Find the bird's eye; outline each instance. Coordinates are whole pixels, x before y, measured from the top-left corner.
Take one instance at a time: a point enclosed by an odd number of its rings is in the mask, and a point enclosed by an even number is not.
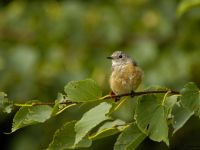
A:
[[[120,55],[119,58],[122,58],[122,55]]]

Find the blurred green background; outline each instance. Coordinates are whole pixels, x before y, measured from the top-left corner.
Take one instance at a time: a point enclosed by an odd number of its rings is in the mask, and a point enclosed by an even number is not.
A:
[[[64,94],[64,86],[69,82],[91,78],[96,81],[103,91],[103,95],[109,94],[110,89],[108,81],[111,73],[111,62],[105,58],[116,51],[124,51],[130,54],[144,71],[145,75],[143,82],[136,91],[141,91],[145,88],[151,85],[157,85],[174,90],[180,91],[184,85],[191,81],[196,83],[200,87],[200,16],[200,8],[195,8],[181,14],[191,6],[179,0],[118,0],[114,1],[108,0],[93,0],[71,1],[40,0],[30,1],[21,0],[13,1],[0,1],[0,91],[7,93],[9,100],[18,103],[24,103],[28,101],[37,99],[42,102],[53,102],[56,100],[58,91]],[[81,107],[77,106],[70,108],[59,115],[48,120],[43,124],[32,125],[19,130],[12,134],[8,135],[3,134],[3,132],[10,132],[12,125],[12,119],[19,108],[15,107],[11,114],[5,114],[0,110],[1,150],[41,150],[46,149],[51,141],[56,130],[68,121],[80,119],[84,112],[97,105],[97,103],[91,103]],[[200,132],[200,120],[196,117],[192,117],[176,134],[171,137],[173,130],[171,126],[169,135],[170,143],[170,147],[168,148],[164,142],[158,143],[152,141],[147,138],[142,142],[138,149],[186,149],[190,146],[199,146]],[[135,106],[136,98],[129,100],[121,106],[119,110],[112,115],[114,119],[120,118],[128,122],[133,121],[133,111]],[[114,135],[105,139],[94,141],[90,150],[112,149],[118,135]],[[193,1],[200,2],[196,0],[190,0]]]

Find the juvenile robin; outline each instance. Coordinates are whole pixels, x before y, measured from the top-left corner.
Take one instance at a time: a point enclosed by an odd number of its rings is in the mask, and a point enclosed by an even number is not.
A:
[[[109,57],[106,58],[111,59],[112,59],[112,69],[111,67],[112,73],[110,79],[110,86],[112,90],[117,96],[115,100],[115,101],[119,101],[120,99],[121,94],[126,94],[131,92],[131,97],[134,97],[135,95],[135,91],[141,83],[143,78],[143,71],[138,66],[137,68],[137,64],[134,59],[129,56],[126,52],[120,51],[116,51]]]

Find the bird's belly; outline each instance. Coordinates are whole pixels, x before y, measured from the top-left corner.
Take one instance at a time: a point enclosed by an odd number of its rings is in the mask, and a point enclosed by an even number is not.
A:
[[[131,91],[135,91],[140,84],[141,84],[142,80],[142,70],[140,68],[136,67],[133,68],[135,69],[126,69],[123,71],[116,73],[117,72],[113,72],[110,79],[110,83],[112,91],[116,94],[116,93],[123,94],[130,93]]]

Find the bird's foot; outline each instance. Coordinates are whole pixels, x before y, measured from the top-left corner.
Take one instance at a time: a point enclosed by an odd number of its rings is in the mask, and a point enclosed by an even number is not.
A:
[[[135,92],[133,91],[131,91],[131,97],[132,99],[135,95]]]
[[[120,100],[121,96],[121,94],[117,93],[116,92],[115,102],[118,102]]]

